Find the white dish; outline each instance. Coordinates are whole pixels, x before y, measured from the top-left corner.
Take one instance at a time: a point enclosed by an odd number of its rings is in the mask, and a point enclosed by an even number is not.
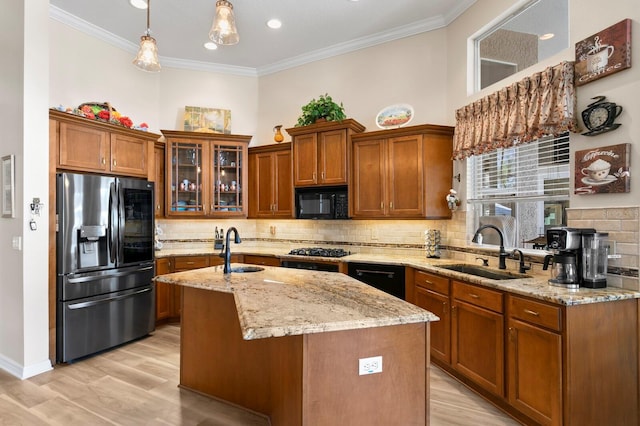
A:
[[[608,184],[613,182],[617,179],[614,175],[609,175],[602,180],[594,180],[588,177],[584,177],[582,178],[582,182],[587,185],[596,186],[598,186]]]
[[[384,129],[396,128],[401,127],[407,124],[412,120],[414,113],[413,106],[406,104],[395,104],[384,108],[376,115],[376,124],[379,128]]]

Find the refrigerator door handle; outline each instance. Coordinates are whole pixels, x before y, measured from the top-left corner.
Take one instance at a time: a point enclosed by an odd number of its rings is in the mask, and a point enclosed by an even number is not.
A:
[[[118,207],[118,232],[117,236],[118,240],[118,263],[122,263],[124,260],[124,243],[125,221],[124,190],[121,183],[119,179],[117,181]]]
[[[117,227],[116,221],[117,219],[117,197],[115,183],[111,183],[110,186],[109,209],[109,254],[111,263],[115,263],[116,259],[117,243],[116,239],[117,239],[116,231]]]
[[[131,293],[117,296],[113,297],[109,297],[102,299],[93,301],[85,302],[81,302],[68,305],[68,309],[73,310],[86,308],[102,304],[109,303],[120,300],[132,297],[152,291],[152,287],[147,287],[147,288]]]

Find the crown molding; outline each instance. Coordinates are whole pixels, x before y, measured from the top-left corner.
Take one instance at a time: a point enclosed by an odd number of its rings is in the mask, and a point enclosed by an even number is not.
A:
[[[257,68],[235,66],[159,56],[163,66],[175,68],[245,76],[261,76],[274,73],[316,61],[333,57],[392,41],[445,27],[478,0],[468,0],[459,4],[457,8],[450,11],[445,15],[419,21],[387,31],[341,43],[330,47],[316,50],[281,61]],[[51,4],[49,10],[50,18],[56,20],[77,30],[133,54],[137,53],[138,45],[113,34],[95,25],[81,19]]]

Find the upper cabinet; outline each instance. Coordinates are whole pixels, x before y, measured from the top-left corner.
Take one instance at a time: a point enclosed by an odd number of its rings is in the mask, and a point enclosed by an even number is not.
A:
[[[452,146],[453,128],[447,126],[419,125],[407,127],[351,135],[352,175],[350,189],[350,212],[352,218],[417,218],[438,219],[451,217],[451,213],[444,198],[451,187],[453,175]]]
[[[349,169],[350,159],[348,145],[350,135],[364,131],[365,127],[353,119],[347,119],[337,122],[322,122],[307,126],[290,128],[285,130],[292,136],[293,167],[294,187],[345,185],[349,183]]]
[[[50,109],[50,119],[56,122],[56,146],[51,148],[56,151],[56,168],[60,170],[93,172],[118,175],[140,177],[153,179],[153,172],[152,168],[154,143],[161,136],[157,134],[130,129],[120,126],[95,120],[91,120],[71,114]]]
[[[293,210],[292,155],[290,142],[282,144],[262,146],[249,149],[249,218],[269,218],[274,217],[293,218]]]
[[[248,179],[246,166],[248,145],[252,136],[161,130],[166,139],[166,216],[171,217],[228,217],[247,216],[247,185]]]

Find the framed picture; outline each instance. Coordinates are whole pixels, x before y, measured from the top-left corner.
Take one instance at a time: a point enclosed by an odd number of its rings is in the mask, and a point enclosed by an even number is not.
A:
[[[230,134],[231,132],[231,111],[226,109],[209,108],[189,106],[185,106],[184,121],[184,131]]]
[[[15,182],[14,171],[15,155],[9,155],[2,157],[2,217],[12,218],[15,217],[14,201],[15,197]]]
[[[574,194],[583,195],[601,193],[626,193],[630,192],[630,155],[631,143],[621,144],[585,150],[576,151],[575,156],[575,179]]]
[[[631,19],[626,19],[597,33],[575,44],[575,85],[579,86],[631,67]]]

